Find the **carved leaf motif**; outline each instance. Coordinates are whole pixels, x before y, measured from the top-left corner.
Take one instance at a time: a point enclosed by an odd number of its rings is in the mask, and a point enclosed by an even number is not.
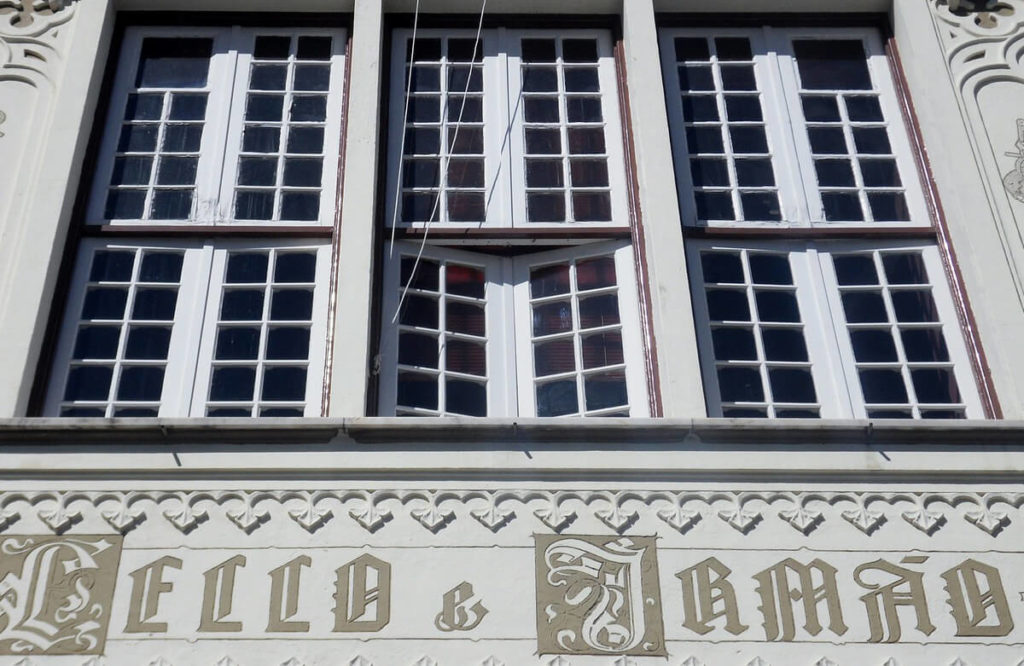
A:
[[[363,508],[350,510],[349,515],[367,531],[373,533],[377,531],[393,518],[392,512],[386,509],[382,509],[375,496],[370,493],[362,493],[362,500]]]
[[[623,656],[613,662],[613,666],[637,666],[637,662],[636,662],[628,657]]]
[[[481,663],[481,666],[504,666],[503,662],[502,662],[495,657],[494,656],[490,656]]]
[[[431,658],[424,656],[412,664],[412,666],[438,666],[437,662]]]
[[[577,513],[571,510],[564,511],[557,505],[557,501],[553,497],[549,506],[545,508],[539,509],[534,511],[534,515],[538,517],[544,524],[558,534],[577,519]]]
[[[890,658],[881,666],[899,666],[899,664],[894,658]]]
[[[160,657],[150,663],[149,666],[172,666],[172,664],[163,657]]]
[[[571,666],[571,662],[564,658],[559,656],[548,662],[547,666]]]
[[[705,666],[704,663],[695,657],[692,656],[682,662],[681,666]]]
[[[125,535],[146,519],[146,514],[139,510],[133,511],[129,508],[126,494],[113,508],[101,511],[101,515],[105,521],[117,530],[123,535]]]
[[[312,534],[329,521],[333,516],[333,512],[329,509],[317,508],[311,498],[307,498],[302,506],[288,510],[288,515],[308,532]]]
[[[67,509],[65,497],[58,497],[56,508],[48,509],[43,509],[39,511],[38,516],[58,535],[65,533],[73,525],[82,520],[82,516],[79,511]]]
[[[886,520],[885,516],[881,511],[870,510],[865,507],[861,507],[857,509],[845,511],[841,514],[843,518],[856,527],[866,535],[870,535],[880,527]]]
[[[236,662],[227,655],[217,662],[215,666],[238,666],[238,663]]]
[[[815,666],[838,666],[837,663],[823,656],[820,660],[816,662]]]
[[[687,509],[675,505],[662,508],[656,511],[656,515],[663,521],[675,529],[681,534],[684,534],[694,527],[703,517],[699,511]]]
[[[83,662],[82,666],[101,666],[102,662],[99,657],[93,657],[84,662]]]
[[[806,536],[815,530],[820,523],[824,521],[824,517],[821,512],[809,510],[805,507],[799,505],[794,508],[780,511],[778,515],[784,520],[800,532]]]
[[[751,531],[763,518],[760,512],[739,508],[732,510],[724,510],[719,512],[719,517],[732,527],[745,535]]]
[[[490,530],[495,533],[511,522],[515,517],[515,512],[512,510],[503,510],[499,507],[495,497],[490,495],[488,506],[471,512],[472,517]]]
[[[622,534],[639,519],[639,515],[637,511],[627,512],[622,509],[617,502],[611,501],[608,508],[596,510],[595,515],[606,525],[610,527],[618,533]]]
[[[453,511],[444,511],[440,510],[436,503],[432,502],[424,508],[410,510],[411,515],[422,525],[431,532],[435,534],[439,532],[449,523],[455,519],[455,515]]]
[[[348,666],[373,666],[373,663],[361,655],[357,655],[350,661]]]
[[[928,510],[922,507],[916,510],[904,512],[901,514],[904,520],[922,532],[930,536],[940,528],[946,521],[945,516],[938,512]]]
[[[960,658],[958,657],[952,662],[951,662],[949,666],[969,666],[969,664]]]
[[[258,500],[252,493],[246,493],[241,507],[229,510],[226,512],[229,519],[247,534],[252,534],[260,525],[269,520],[269,513],[265,510],[258,510],[255,505]]]
[[[756,657],[748,663],[747,666],[771,666],[769,663],[760,657]]]
[[[200,509],[183,501],[181,506],[175,509],[168,509],[163,512],[164,517],[182,533],[187,534],[194,530],[197,526],[209,518],[207,511]]]
[[[997,536],[1011,521],[1006,513],[992,511],[988,509],[981,509],[981,510],[967,512],[964,519],[992,536]]]
[[[26,657],[14,663],[14,666],[34,666],[34,662]]]
[[[285,661],[279,666],[304,666],[303,662],[301,662],[297,657],[293,657]]]

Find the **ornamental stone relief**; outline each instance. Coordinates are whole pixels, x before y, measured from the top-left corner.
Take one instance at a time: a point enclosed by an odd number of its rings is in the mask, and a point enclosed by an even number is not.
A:
[[[56,69],[61,61],[62,27],[74,18],[75,8],[71,0],[0,0],[0,82],[15,81],[26,83],[34,87],[51,86],[55,83]]]
[[[962,521],[993,537],[999,537],[1012,521],[1020,519],[1024,493],[836,491],[806,492],[777,491],[517,490],[343,490],[228,490],[76,491],[0,492],[0,534],[32,516],[55,534],[73,533],[85,517],[102,520],[115,534],[127,535],[149,521],[165,521],[185,536],[201,529],[211,519],[251,535],[272,521],[291,521],[310,534],[352,523],[371,535],[385,529],[401,513],[435,536],[459,522],[496,534],[513,524],[525,522],[528,529],[560,534],[584,515],[621,535],[633,532],[642,514],[673,533],[688,534],[710,521],[726,525],[742,536],[784,524],[798,535],[810,536],[825,523],[843,526],[867,536],[907,528],[932,537],[954,521]]]

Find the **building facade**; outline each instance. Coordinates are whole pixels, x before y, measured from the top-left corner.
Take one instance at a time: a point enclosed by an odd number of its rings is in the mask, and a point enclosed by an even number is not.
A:
[[[0,0],[0,460],[0,664],[358,666],[804,665],[975,666],[1024,664],[1024,439],[1024,1],[878,0],[695,3],[687,0],[312,0],[272,1]]]

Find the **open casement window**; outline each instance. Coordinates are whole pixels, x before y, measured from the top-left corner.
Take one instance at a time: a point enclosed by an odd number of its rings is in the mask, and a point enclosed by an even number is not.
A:
[[[56,356],[46,408],[47,415],[85,417],[254,416],[321,416],[321,397],[326,341],[327,280],[330,269],[329,245],[286,242],[103,242],[90,238],[80,248]]]
[[[477,45],[474,30],[420,30],[413,44],[411,30],[395,30],[392,50],[387,221],[407,228],[432,223],[450,227],[525,228],[627,225],[626,190],[615,67],[610,34],[602,30],[500,30],[484,30]]]
[[[418,244],[397,243],[385,269],[381,351],[381,413],[403,415],[533,416],[645,416],[648,410],[632,250],[626,242],[608,242],[509,257],[428,246],[417,263]]]
[[[89,224],[254,225],[330,225],[333,221],[337,181],[343,87],[345,36],[341,30],[252,28],[168,28],[132,27],[126,32],[87,213]]]
[[[755,29],[664,29],[661,33],[661,49],[681,205],[686,224],[704,226],[760,225],[765,226],[929,226],[930,221],[888,64],[877,32],[871,29],[773,28]]]
[[[885,244],[861,242],[788,242],[748,243],[693,241],[688,248],[705,386],[712,415],[730,417],[862,418],[981,418],[983,414],[958,322],[936,246],[895,241]]]

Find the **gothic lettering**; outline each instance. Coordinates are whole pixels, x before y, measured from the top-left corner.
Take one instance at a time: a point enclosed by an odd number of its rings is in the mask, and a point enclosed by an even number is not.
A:
[[[236,569],[245,566],[246,559],[245,555],[237,555],[203,573],[205,582],[199,631],[214,632],[239,632],[243,629],[241,622],[229,621],[224,620],[232,611]]]
[[[267,629],[268,632],[308,632],[310,627],[309,622],[293,620],[298,611],[299,585],[302,568],[311,566],[311,558],[306,555],[302,555],[275,569],[270,572],[271,584],[270,612]]]
[[[160,595],[172,591],[173,584],[163,580],[165,568],[181,569],[183,564],[181,559],[170,556],[165,556],[130,573],[133,582],[127,623],[124,631],[130,633],[155,632],[167,632],[166,622],[155,622],[151,620],[157,615]]]
[[[379,632],[390,620],[391,574],[391,565],[368,554],[364,554],[338,569],[336,573],[336,590],[335,623],[334,632]]]
[[[844,635],[848,629],[843,620],[836,579],[837,569],[817,558],[805,566],[790,557],[752,577],[759,583],[757,588],[761,601],[760,607],[764,620],[763,624],[767,640],[793,641],[796,631],[793,606],[794,602],[802,601],[804,628],[810,635],[817,636],[823,629],[819,619],[819,605],[824,601],[829,617],[829,629],[836,635]],[[815,573],[821,582],[815,586]],[[790,575],[795,576],[795,588]]]
[[[957,637],[994,637],[1007,636],[1014,628],[1013,622],[999,571],[995,568],[972,559],[968,559],[958,566],[943,573],[942,577],[946,582],[945,588],[949,596],[950,613],[957,624]]]
[[[479,600],[474,601],[475,597],[472,585],[464,581],[443,595],[443,609],[435,618],[434,625],[440,630],[445,632],[458,631],[468,631],[477,627],[489,611]]]
[[[902,635],[898,609],[902,606],[913,608],[917,620],[916,629],[929,636],[937,629],[930,621],[923,581],[923,574],[891,563],[884,560],[879,559],[861,565],[854,570],[854,579],[859,585],[870,592],[860,597],[866,608],[869,620],[870,634],[869,642],[897,643]],[[865,572],[880,572],[896,578],[887,584],[873,583],[866,581],[864,577]],[[905,564],[923,564],[928,557],[914,556],[904,558],[901,562]]]
[[[725,617],[724,629],[735,636],[750,628],[740,622],[734,588],[727,578],[733,572],[716,558],[712,557],[676,574],[682,583],[684,610],[683,626],[701,635],[711,632],[715,628],[709,623],[719,618]]]

